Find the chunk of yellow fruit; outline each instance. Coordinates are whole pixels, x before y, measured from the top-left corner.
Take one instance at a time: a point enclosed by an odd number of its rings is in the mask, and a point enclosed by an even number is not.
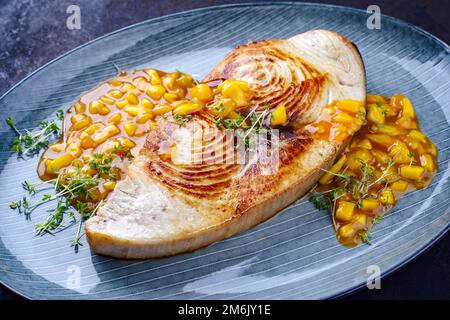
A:
[[[365,226],[367,223],[367,216],[364,214],[355,214],[353,219],[355,224],[362,226]]]
[[[348,114],[349,113],[344,112],[340,111],[342,112],[339,112],[335,115],[332,117],[332,121],[337,123],[350,124],[355,122],[355,118]]]
[[[167,105],[159,105],[152,109],[153,114],[156,115],[162,115],[171,111],[172,110],[171,106]]]
[[[348,112],[355,113],[355,114],[363,110],[364,108],[364,102],[360,101],[352,100],[340,100],[336,102],[337,107],[342,110]]]
[[[220,90],[223,96],[232,99],[236,103],[237,107],[242,107],[248,105],[249,101],[249,93],[248,95],[249,90],[248,83],[244,81],[226,80],[219,85]]]
[[[177,100],[178,99],[178,95],[174,93],[165,93],[163,96],[166,101],[170,103],[171,103]]]
[[[403,180],[400,180],[393,182],[390,186],[392,190],[400,192],[403,192],[407,190],[409,183],[407,181]]]
[[[361,208],[362,210],[371,211],[376,209],[379,205],[379,204],[378,200],[374,199],[363,199],[361,202]]]
[[[420,166],[415,166],[411,165],[409,166],[404,166],[400,168],[400,175],[405,178],[413,180],[420,180],[425,170],[424,168]]]
[[[49,163],[49,167],[47,169],[49,173],[56,173],[61,169],[66,167],[70,165],[74,158],[70,153],[65,153],[60,156],[54,159]]]
[[[145,108],[149,108],[150,109],[154,107],[154,106],[153,102],[146,98],[143,98],[141,101],[141,106]]]
[[[109,191],[113,191],[116,185],[116,182],[111,180],[104,182],[103,185],[104,188]]]
[[[341,226],[338,231],[340,236],[343,238],[349,238],[354,236],[356,232],[357,231],[353,228],[352,224],[347,224],[342,226]]]
[[[426,170],[430,172],[434,172],[435,170],[435,166],[434,161],[432,156],[428,154],[423,154],[425,155],[420,156],[420,160],[421,164]]]
[[[205,102],[211,100],[213,96],[212,90],[211,89],[209,85],[205,84],[201,84],[189,89],[190,98],[193,99],[198,99]]]
[[[389,135],[385,134],[366,134],[367,138],[373,142],[386,148],[390,146],[394,141]]]
[[[340,158],[329,170],[329,172],[327,172],[323,175],[319,181],[319,183],[324,185],[330,183],[334,177],[342,168],[347,158],[345,154],[340,157]]]
[[[270,120],[271,127],[272,126],[276,126],[285,124],[287,121],[287,116],[286,109],[284,105],[281,105],[274,109],[274,110],[272,113]]]
[[[137,97],[134,93],[131,92],[127,94],[126,99],[130,105],[137,105],[139,103],[139,99]]]
[[[203,107],[202,106],[201,104],[193,103],[183,103],[175,108],[173,111],[174,114],[183,115],[185,115],[201,111]]]
[[[92,120],[92,118],[91,117],[84,114],[76,114],[71,117],[71,124],[72,122],[71,130],[80,130],[86,127],[91,124]]]
[[[118,124],[121,120],[122,118],[122,114],[120,113],[116,113],[112,115],[108,120],[109,124],[110,123]]]
[[[408,98],[407,97],[403,97],[402,102],[403,107],[402,116],[410,118],[414,118],[415,116],[414,108],[413,108],[412,104]]]
[[[391,148],[390,147],[389,153],[392,157],[394,161],[395,162],[400,164],[401,163],[410,163],[412,158],[411,157],[412,154],[406,145],[406,144],[401,141],[396,141]]]
[[[117,99],[121,98],[124,94],[122,91],[118,90],[114,89],[116,90],[113,90],[109,91],[109,95],[110,95],[115,98]]]
[[[207,107],[208,111],[215,116],[219,116],[223,118],[228,117],[230,113],[235,111],[234,110],[236,109],[236,105],[234,101],[228,98],[226,98],[217,101]]]
[[[390,188],[386,188],[382,190],[380,194],[379,199],[381,203],[387,205],[391,205],[395,204],[395,199],[392,191]]]
[[[75,158],[79,157],[82,153],[82,152],[81,148],[80,148],[78,143],[71,143],[67,146],[66,151],[69,153]]]
[[[161,85],[151,85],[146,92],[148,96],[152,98],[152,99],[159,100],[166,92],[165,88]]]
[[[146,111],[145,109],[141,107],[132,106],[128,106],[124,108],[124,111],[131,116],[137,116],[137,115]]]
[[[335,215],[338,220],[345,221],[351,221],[353,216],[353,212],[355,207],[355,204],[351,202],[345,201],[338,201],[338,204],[337,209]]]
[[[115,101],[112,99],[108,97],[104,96],[99,99],[104,103],[111,105],[114,104]]]
[[[367,115],[367,119],[372,122],[376,124],[383,124],[385,121],[385,115],[382,108],[375,104],[371,104],[370,106],[369,104],[369,110]]]
[[[426,142],[426,136],[421,132],[417,130],[412,130],[408,133],[408,137],[409,136],[414,139],[419,141],[420,142]]]
[[[134,123],[128,122],[123,125],[123,129],[124,129],[128,136],[133,136],[135,133],[137,129],[137,127]]]
[[[385,124],[377,124],[379,125],[374,125],[370,128],[375,132],[383,134],[387,134],[391,136],[403,135],[406,133],[405,130],[402,129],[397,127],[397,126]]]

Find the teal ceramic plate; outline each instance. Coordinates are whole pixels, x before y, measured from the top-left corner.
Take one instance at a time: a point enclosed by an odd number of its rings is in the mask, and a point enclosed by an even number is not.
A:
[[[384,276],[416,256],[448,230],[450,217],[449,203],[450,111],[450,51],[448,46],[431,35],[413,26],[386,16],[381,18],[381,30],[370,30],[366,27],[367,13],[359,10],[325,5],[284,3],[222,6],[191,11],[146,21],[112,33],[73,50],[41,68],[15,86],[0,99],[1,126],[0,160],[0,279],[2,283],[28,298],[49,299],[313,299],[335,297],[366,284],[368,266],[377,265]],[[183,70],[201,78],[234,46],[256,40],[286,38],[317,27],[338,31],[357,44],[366,63],[368,92],[386,95],[401,93],[409,96],[416,108],[423,130],[439,148],[439,172],[428,189],[410,193],[401,200],[396,208],[372,232],[372,244],[346,250],[336,241],[328,214],[324,211],[318,211],[305,199],[301,199],[278,215],[263,224],[197,252],[160,260],[124,261],[96,255],[85,245],[75,254],[68,243],[75,231],[74,226],[53,236],[33,236],[33,226],[45,217],[49,208],[44,206],[33,212],[30,222],[8,207],[8,203],[22,195],[21,180],[38,181],[35,171],[37,159],[26,161],[20,160],[8,150],[13,136],[3,119],[10,115],[17,120],[19,127],[33,129],[38,121],[53,117],[55,110],[68,107],[81,94],[98,83],[115,75],[114,63],[124,70],[146,67],[154,67],[165,70]]]

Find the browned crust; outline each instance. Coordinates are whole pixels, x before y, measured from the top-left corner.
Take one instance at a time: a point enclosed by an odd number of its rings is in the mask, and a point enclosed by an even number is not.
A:
[[[137,259],[164,257],[195,250],[245,230],[268,219],[307,192],[316,182],[322,174],[322,169],[327,169],[332,165],[336,158],[344,149],[349,139],[344,144],[336,145],[330,142],[335,151],[325,157],[315,168],[304,175],[301,180],[296,180],[285,189],[279,191],[275,188],[271,190],[264,190],[265,197],[258,204],[243,203],[235,209],[239,209],[228,220],[218,223],[194,233],[184,234],[170,241],[159,241],[155,243],[123,239],[95,232],[88,228],[86,230],[87,238],[93,250],[99,253],[120,258]],[[224,77],[220,71],[239,50],[239,48],[228,55],[204,80],[207,81]],[[342,41],[353,48],[360,58],[360,53],[353,43],[337,33],[333,33]],[[252,43],[245,46],[256,47],[261,43]],[[313,142],[307,148],[313,148],[317,142]],[[288,164],[282,169],[287,170],[292,166]],[[271,43],[277,43],[281,40],[272,40]],[[251,194],[242,194],[248,198]],[[364,67],[361,59],[359,63]]]

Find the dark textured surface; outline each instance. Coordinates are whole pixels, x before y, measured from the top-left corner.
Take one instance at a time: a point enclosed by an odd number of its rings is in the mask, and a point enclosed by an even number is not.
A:
[[[238,1],[160,1],[127,3],[116,1],[78,1],[82,11],[82,29],[70,31],[65,26],[66,15],[65,10],[72,1],[25,1],[18,3],[14,1],[0,1],[1,8],[0,25],[0,35],[3,40],[0,44],[0,93],[5,92],[9,87],[40,66],[63,53],[87,41],[130,24],[158,16],[188,9],[221,3],[230,3]],[[450,298],[449,251],[450,238],[448,234],[444,239],[413,262],[382,281],[382,290],[362,290],[346,297],[352,299],[373,298]],[[393,4],[387,1],[376,2],[381,8],[382,12],[402,19],[417,25],[450,43],[449,25],[447,17],[450,8],[449,1],[431,1],[427,4],[423,1],[414,5],[414,1],[397,1]],[[345,4],[365,9],[373,1],[352,1],[329,1],[330,3]],[[18,298],[3,288],[0,292],[0,298]]]

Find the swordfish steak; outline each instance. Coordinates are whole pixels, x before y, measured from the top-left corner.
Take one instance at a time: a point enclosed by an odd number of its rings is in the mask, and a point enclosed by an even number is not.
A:
[[[221,132],[213,118],[206,112],[199,114],[183,126],[177,125],[168,119],[161,120],[149,133],[145,145],[127,170],[125,179],[119,182],[104,206],[100,208],[97,215],[88,220],[85,228],[89,244],[95,252],[119,258],[138,259],[161,257],[192,251],[245,230],[268,219],[306,193],[319,179],[324,169],[328,169],[343,150],[349,139],[340,142],[316,139],[301,127],[317,120],[324,108],[333,101],[346,99],[365,101],[365,69],[359,53],[353,43],[336,33],[324,30],[313,30],[285,40],[274,40],[252,43],[238,47],[230,53],[205,77],[204,81],[219,79],[245,80],[249,83],[254,93],[250,106],[254,110],[285,105],[289,122],[298,125],[282,127],[279,132],[278,170],[264,175],[260,162],[234,163],[177,163],[159,156],[158,151],[164,140],[175,136],[179,137],[201,128]],[[217,135],[213,138],[203,135],[201,139],[204,147],[195,152],[203,153],[217,142]]]

